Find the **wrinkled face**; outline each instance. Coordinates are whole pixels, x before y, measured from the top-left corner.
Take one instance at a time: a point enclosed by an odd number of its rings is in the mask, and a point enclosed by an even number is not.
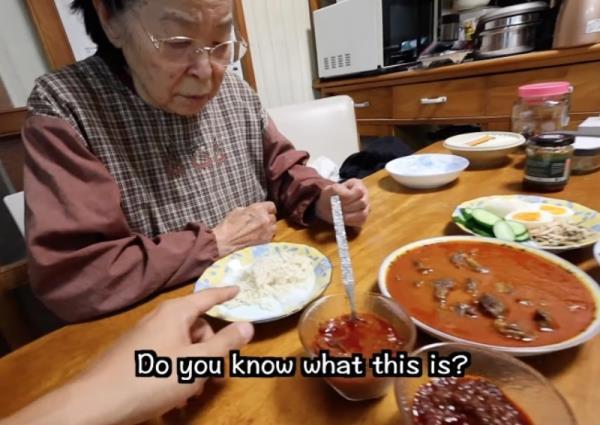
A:
[[[233,19],[233,0],[141,0],[124,12],[120,17],[118,25],[125,26],[119,43],[130,69],[137,93],[148,103],[169,112],[187,116],[197,114],[217,93],[222,82],[226,66],[212,62],[207,53],[190,53],[189,44],[172,44],[167,47],[160,41],[177,37],[187,37],[197,40],[193,46],[212,47],[232,39]]]

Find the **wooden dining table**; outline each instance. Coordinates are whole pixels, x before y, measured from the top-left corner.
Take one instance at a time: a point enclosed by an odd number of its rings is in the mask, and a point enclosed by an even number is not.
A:
[[[377,290],[377,274],[383,259],[392,251],[408,243],[428,238],[462,233],[451,221],[451,214],[458,203],[482,196],[522,193],[523,154],[515,154],[503,166],[482,170],[465,170],[456,181],[445,187],[429,190],[413,190],[402,187],[383,170],[364,179],[370,193],[372,211],[367,223],[360,232],[350,232],[350,248],[358,291]],[[401,423],[393,392],[379,400],[364,402],[345,401],[321,379],[296,376],[292,378],[229,378],[222,384],[209,386],[202,397],[188,404],[187,408],[170,412],[150,423],[231,424],[287,424],[291,425],[378,424],[388,425]],[[62,384],[92,361],[94,357],[139,319],[163,300],[188,294],[193,288],[192,283],[167,292],[129,310],[103,319],[66,326],[35,341],[0,359],[0,418],[15,411]],[[580,425],[599,424],[600,402],[600,336],[578,347],[525,360],[549,379],[570,404]],[[243,356],[304,356],[297,330],[298,314],[278,321],[256,325],[255,339],[241,351]],[[331,227],[323,224],[309,229],[297,229],[280,220],[275,240],[306,244],[316,247],[330,259],[333,265],[333,277],[326,293],[339,293],[343,291],[334,234]],[[600,211],[599,173],[572,177],[564,191],[546,196],[570,200]],[[561,255],[591,275],[596,281],[600,281],[600,268],[593,258],[592,247]],[[441,144],[435,143],[421,152],[444,152]],[[419,335],[418,345],[434,341],[425,335]]]

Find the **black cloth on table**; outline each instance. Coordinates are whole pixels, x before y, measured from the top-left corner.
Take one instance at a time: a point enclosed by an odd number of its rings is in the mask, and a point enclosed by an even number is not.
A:
[[[381,137],[370,142],[365,149],[360,152],[350,155],[341,166],[339,175],[342,181],[352,178],[363,178],[371,174],[384,168],[387,162],[400,157],[410,155],[415,152],[405,143],[401,139],[394,137]]]

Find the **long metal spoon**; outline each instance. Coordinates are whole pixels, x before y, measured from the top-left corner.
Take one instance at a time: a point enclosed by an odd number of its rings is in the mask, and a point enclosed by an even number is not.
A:
[[[332,215],[342,272],[342,281],[344,285],[347,297],[348,297],[351,309],[351,317],[353,320],[357,319],[354,290],[355,284],[352,266],[348,246],[341,203],[339,196],[332,196],[330,200],[332,209]]]

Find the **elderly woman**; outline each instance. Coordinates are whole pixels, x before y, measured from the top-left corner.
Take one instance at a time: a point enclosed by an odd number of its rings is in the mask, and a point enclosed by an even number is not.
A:
[[[25,178],[27,233],[31,282],[36,293],[53,312],[68,321],[87,319],[130,306],[156,292],[192,280],[217,259],[237,249],[273,240],[277,215],[306,226],[316,219],[330,220],[329,199],[335,193],[341,197],[348,225],[362,226],[370,208],[366,189],[359,180],[336,184],[320,178],[313,169],[306,167],[307,153],[295,150],[264,112],[259,99],[249,86],[226,69],[243,55],[246,43],[233,38],[233,0],[75,0],[72,7],[83,12],[86,28],[98,47],[97,55],[38,79],[29,100],[30,112],[22,134],[27,152]]]

